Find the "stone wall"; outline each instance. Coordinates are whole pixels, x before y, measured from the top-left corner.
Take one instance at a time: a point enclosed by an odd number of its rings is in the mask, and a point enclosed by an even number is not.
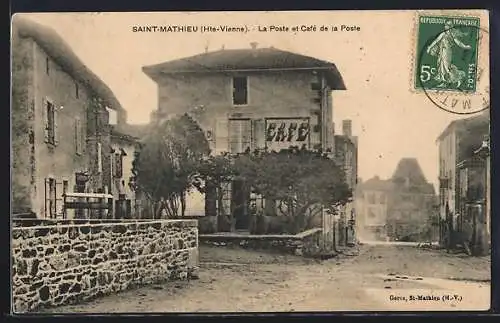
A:
[[[254,250],[265,250],[288,254],[306,256],[311,256],[315,255],[319,252],[322,230],[318,228],[314,228],[295,235],[249,235],[233,233],[200,234],[200,243],[215,246],[220,246],[241,247]]]
[[[162,220],[156,221],[86,224],[34,226],[30,227],[14,227],[12,234],[12,285],[14,312],[33,311],[40,307],[54,306],[73,303],[126,289],[130,287],[169,280],[186,279],[198,266],[198,237],[197,222],[193,220]]]

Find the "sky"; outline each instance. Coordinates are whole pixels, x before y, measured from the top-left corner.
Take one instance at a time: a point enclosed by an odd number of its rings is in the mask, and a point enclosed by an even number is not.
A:
[[[412,78],[416,37],[415,26],[416,11],[331,11],[327,12],[280,12],[142,13],[59,13],[25,14],[28,18],[53,28],[68,43],[79,58],[109,86],[128,113],[128,123],[147,123],[151,112],[157,108],[157,85],[142,72],[141,67],[205,52],[207,46],[209,51],[225,48],[249,48],[251,42],[257,42],[259,47],[273,47],[321,59],[335,63],[343,77],[347,90],[333,92],[333,119],[336,125],[336,133],[341,133],[342,119],[351,119],[353,123],[353,134],[359,137],[359,177],[365,180],[377,175],[383,178],[391,177],[400,159],[407,157],[417,158],[427,180],[436,185],[438,173],[438,149],[436,139],[449,123],[460,117],[437,108],[424,94],[415,92],[412,87]],[[132,31],[134,26],[148,26],[152,25],[209,25],[248,26],[248,33],[145,33]],[[260,32],[258,27],[281,26],[316,26],[316,31],[290,31]],[[319,31],[321,26],[358,26],[360,31]],[[483,24],[487,24],[487,12],[479,12]]]

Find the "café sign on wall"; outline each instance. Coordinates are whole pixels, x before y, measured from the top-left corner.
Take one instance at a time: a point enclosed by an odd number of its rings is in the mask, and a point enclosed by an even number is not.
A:
[[[278,151],[282,149],[286,149],[292,146],[296,146],[301,147],[305,144],[307,148],[309,148],[310,138],[310,123],[309,118],[267,118],[265,121],[265,133],[266,147],[270,150]]]

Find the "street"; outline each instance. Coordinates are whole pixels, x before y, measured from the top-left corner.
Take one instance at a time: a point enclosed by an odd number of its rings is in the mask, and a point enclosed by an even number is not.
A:
[[[201,246],[200,251],[201,266],[198,280],[173,282],[136,289],[97,299],[87,303],[43,310],[52,313],[141,312],[262,312],[388,310],[395,311],[418,310],[476,310],[489,308],[490,290],[490,258],[472,258],[459,254],[451,255],[442,251],[418,248],[410,245],[375,244],[371,245],[364,244],[335,258],[323,261],[287,256],[266,254],[252,251]]]

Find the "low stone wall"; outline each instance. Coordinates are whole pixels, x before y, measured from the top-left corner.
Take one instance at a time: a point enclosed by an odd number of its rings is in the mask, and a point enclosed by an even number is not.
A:
[[[241,247],[256,250],[267,250],[296,255],[309,256],[315,255],[319,250],[322,230],[318,228],[314,228],[295,235],[256,235],[233,233],[200,234],[199,237],[200,244],[216,246],[228,246]]]
[[[12,286],[14,311],[18,313],[35,310],[40,307],[55,306],[77,302],[126,289],[130,287],[169,280],[184,279],[198,266],[198,232],[196,220],[158,220],[152,221],[88,224],[51,225],[24,227],[14,227],[12,231],[12,248],[13,282]]]

